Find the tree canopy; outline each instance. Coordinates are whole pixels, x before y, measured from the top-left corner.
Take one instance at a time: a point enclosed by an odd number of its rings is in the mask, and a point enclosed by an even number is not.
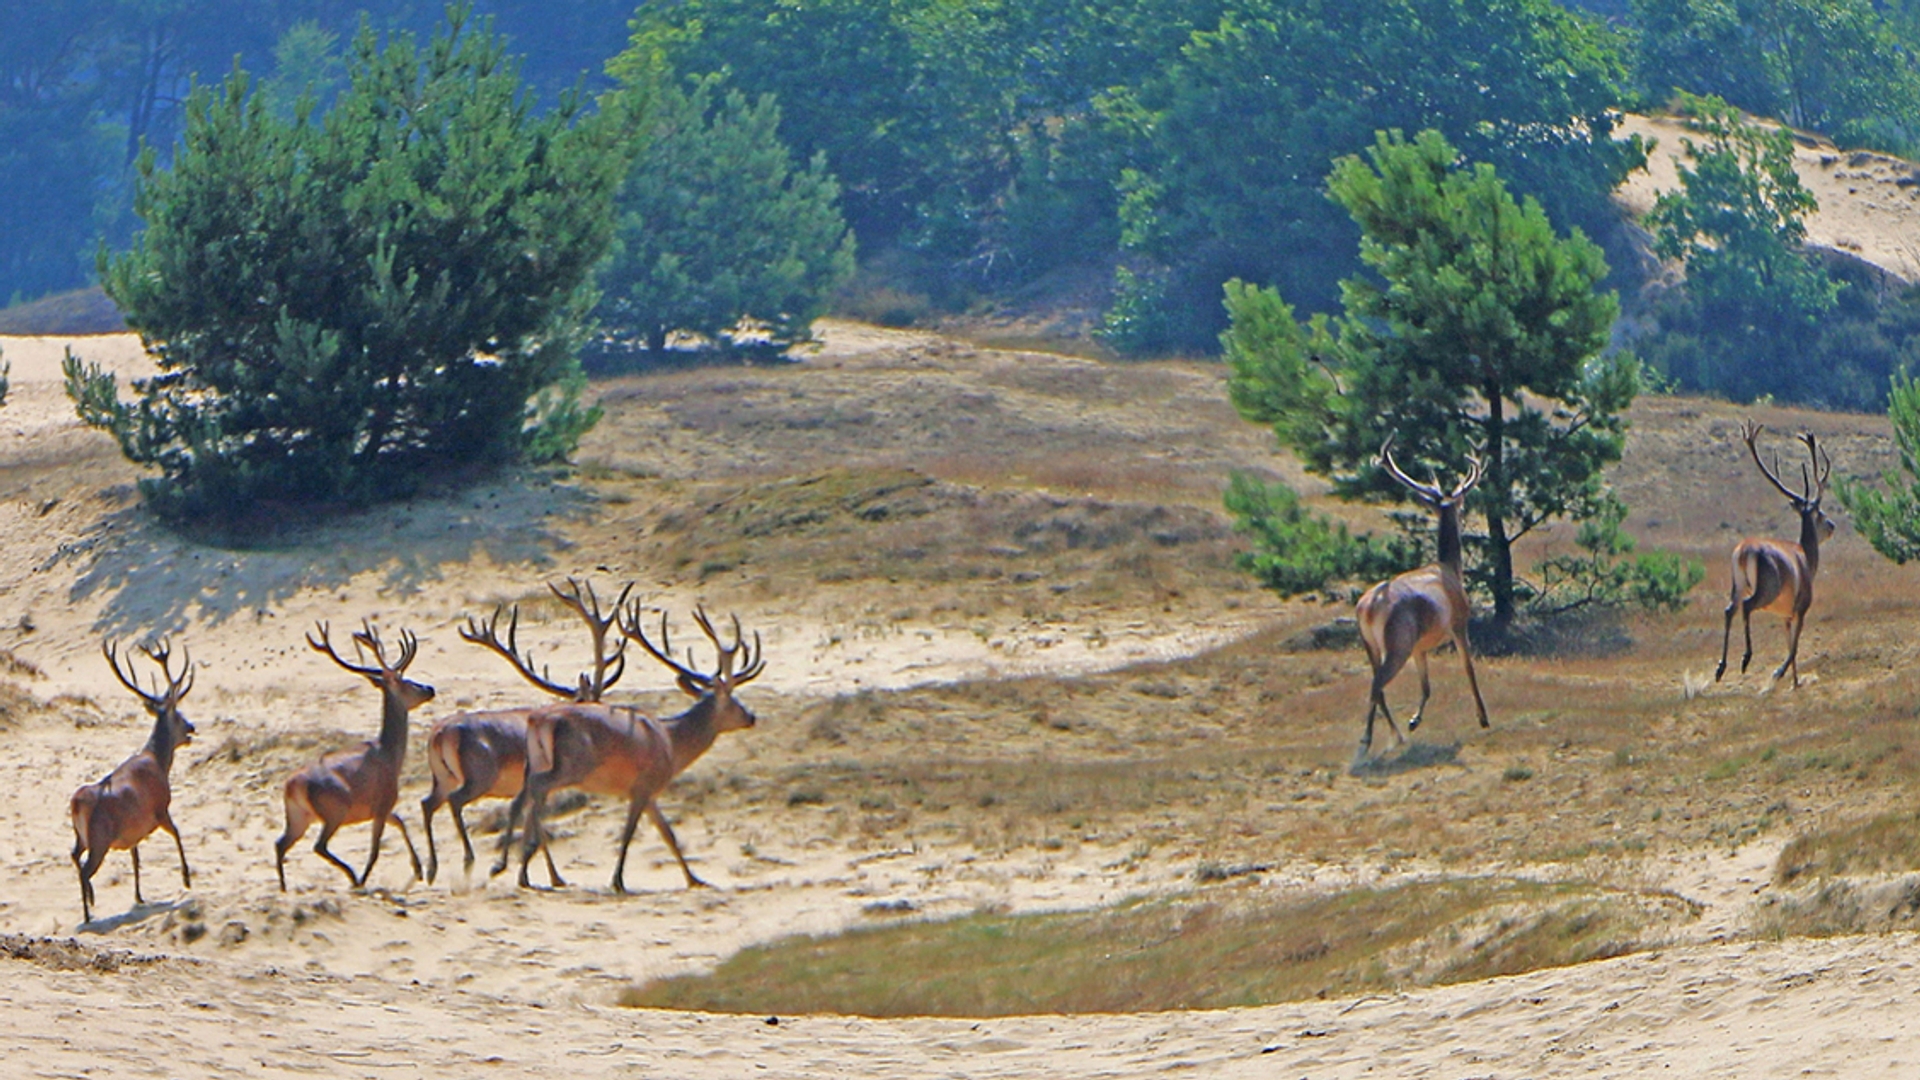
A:
[[[1123,99],[1146,150],[1122,208],[1126,246],[1137,261],[1122,280],[1119,316],[1109,327],[1122,348],[1204,350],[1221,328],[1210,299],[1229,276],[1274,286],[1310,310],[1329,310],[1338,296],[1335,280],[1354,270],[1355,225],[1318,196],[1333,158],[1365,150],[1377,129],[1438,129],[1473,158],[1494,164],[1520,191],[1537,197],[1557,219],[1598,227],[1608,220],[1607,194],[1642,159],[1637,142],[1613,139],[1614,117],[1627,67],[1619,39],[1605,27],[1546,0],[1399,0],[1366,6],[1310,0],[1257,0],[1238,6],[1189,40],[1174,63]]]
[[[1498,628],[1513,620],[1520,591],[1512,558],[1513,542],[1552,519],[1593,517],[1610,501],[1600,471],[1621,456],[1626,410],[1638,390],[1637,366],[1630,357],[1603,355],[1617,310],[1617,298],[1596,288],[1607,272],[1602,254],[1580,231],[1557,237],[1538,202],[1515,200],[1490,164],[1466,165],[1442,134],[1429,130],[1408,141],[1397,133],[1381,133],[1366,155],[1337,160],[1326,189],[1361,229],[1360,257],[1368,272],[1342,281],[1344,314],[1300,323],[1276,290],[1234,283],[1226,290],[1231,326],[1224,336],[1233,402],[1246,419],[1273,426],[1281,445],[1297,453],[1311,472],[1330,477],[1340,497],[1400,499],[1402,490],[1374,464],[1380,446],[1392,435],[1403,456],[1463,470],[1469,456],[1481,459],[1486,473],[1466,505],[1486,521],[1486,533],[1469,540],[1481,556],[1470,575],[1491,594]]]
[[[112,376],[70,360],[68,385],[86,421],[113,432],[130,459],[160,468],[147,493],[163,513],[228,517],[250,513],[257,503],[353,503],[405,493],[436,472],[501,464],[583,422],[579,408],[563,399],[529,424],[528,401],[575,369],[574,353],[592,297],[588,272],[606,249],[621,155],[609,129],[581,118],[577,102],[536,118],[500,39],[452,7],[449,24],[422,49],[408,33],[380,37],[363,26],[347,60],[348,87],[321,122],[302,110],[289,120],[273,116],[242,70],[194,93],[172,170],[162,170],[151,147],[141,156],[135,209],[147,226],[129,250],[100,258],[102,282],[157,361],[159,376],[133,381],[134,401],[120,401]]]
[[[853,241],[837,206],[838,187],[820,155],[798,170],[777,134],[779,110],[770,94],[751,102],[712,76],[684,89],[671,85],[641,89],[642,139],[616,204],[617,222],[614,252],[598,272],[602,298],[596,312],[603,334],[620,341],[638,341],[658,353],[674,330],[716,339],[747,322],[776,349],[809,338],[812,321],[823,313],[833,290],[853,272]]]

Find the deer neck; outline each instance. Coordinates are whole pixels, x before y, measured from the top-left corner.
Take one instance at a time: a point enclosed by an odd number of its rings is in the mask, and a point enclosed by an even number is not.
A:
[[[1462,546],[1460,517],[1461,511],[1459,503],[1451,502],[1441,504],[1438,513],[1437,564],[1457,577],[1462,573]]]
[[[1801,513],[1801,528],[1800,545],[1804,553],[1806,565],[1810,576],[1817,570],[1819,563],[1819,552],[1820,532],[1817,511],[1809,510]]]
[[[712,693],[700,697],[687,711],[664,720],[662,724],[670,739],[673,759],[673,774],[677,776],[708,750],[718,737],[716,725],[717,703]]]
[[[378,743],[378,747],[382,755],[396,759],[404,757],[408,728],[408,710],[397,694],[383,692],[383,711]]]
[[[169,772],[176,747],[167,718],[166,712],[162,711],[155,719],[154,726],[145,748],[147,752],[153,756],[163,774]]]

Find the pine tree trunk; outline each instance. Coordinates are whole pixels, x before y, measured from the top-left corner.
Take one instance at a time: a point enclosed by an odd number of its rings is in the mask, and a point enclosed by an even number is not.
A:
[[[1504,514],[1508,494],[1503,465],[1504,433],[1504,399],[1498,384],[1490,381],[1484,390],[1490,411],[1485,425],[1486,481],[1483,490],[1487,496],[1485,506],[1492,563],[1490,583],[1494,601],[1493,636],[1504,638],[1515,617],[1515,604],[1511,542],[1506,530]]]

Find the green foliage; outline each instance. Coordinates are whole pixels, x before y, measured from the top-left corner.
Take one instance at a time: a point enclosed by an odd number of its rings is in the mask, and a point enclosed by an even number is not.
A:
[[[1705,138],[1681,140],[1690,164],[1680,165],[1681,189],[1662,193],[1647,220],[1658,255],[1685,264],[1687,278],[1683,293],[1667,300],[1658,313],[1666,337],[1648,342],[1648,357],[1683,385],[1745,399],[1764,394],[1803,399],[1817,396],[1829,370],[1813,350],[1825,316],[1835,308],[1842,286],[1803,249],[1805,215],[1817,208],[1813,195],[1801,185],[1794,169],[1791,134],[1749,122],[1723,100],[1681,95],[1689,127]]]
[[[1900,565],[1920,556],[1920,385],[1906,374],[1895,375],[1888,398],[1888,413],[1900,455],[1900,469],[1905,475],[1905,482],[1891,473],[1883,475],[1884,492],[1845,477],[1839,478],[1835,489],[1854,522],[1876,551]]]
[[[1637,83],[1653,101],[1663,101],[1677,89],[1721,97],[1752,113],[1779,117],[1795,127],[1821,130],[1845,146],[1868,145],[1895,151],[1913,151],[1920,117],[1920,69],[1913,52],[1915,37],[1871,0],[1634,0],[1632,14],[1637,30]]]
[[[323,113],[345,84],[345,62],[338,50],[339,36],[316,22],[309,20],[296,23],[283,34],[273,49],[273,74],[262,81],[257,92],[265,98],[269,111],[282,120],[293,120],[302,100],[307,101],[316,112]]]
[[[1118,88],[1102,102],[1110,122],[1132,132],[1143,183],[1126,192],[1122,208],[1123,237],[1135,283],[1150,282],[1158,293],[1132,295],[1128,323],[1110,326],[1112,343],[1128,350],[1207,350],[1221,328],[1216,299],[1221,282],[1234,277],[1274,287],[1309,310],[1331,310],[1338,298],[1334,282],[1357,269],[1350,254],[1357,238],[1353,225],[1318,196],[1333,158],[1365,150],[1378,129],[1438,129],[1472,158],[1492,162],[1521,191],[1536,196],[1557,219],[1599,228],[1612,222],[1609,193],[1644,157],[1638,141],[1614,139],[1614,113],[1627,72],[1620,40],[1607,27],[1544,0],[1390,0],[1372,5],[1295,0],[1252,0],[1192,35],[1175,60],[1135,87]],[[1148,304],[1162,308],[1165,331],[1138,313]]]
[[[719,78],[697,80],[688,90],[642,83],[631,88],[646,98],[632,107],[644,117],[639,151],[616,203],[617,221],[614,252],[598,273],[602,297],[596,313],[603,330],[618,342],[642,342],[658,353],[671,331],[687,331],[717,340],[747,323],[766,334],[775,349],[810,338],[810,325],[853,271],[853,241],[836,206],[838,188],[818,153],[805,169],[794,169],[788,149],[778,140],[779,111],[770,95],[751,103],[738,90],[719,95]]]
[[[1235,520],[1235,529],[1250,538],[1255,550],[1237,555],[1240,566],[1282,597],[1319,594],[1325,600],[1352,599],[1358,590],[1350,584],[1382,579],[1421,565],[1421,550],[1418,544],[1400,537],[1353,536],[1346,526],[1302,507],[1297,492],[1283,483],[1269,485],[1238,471],[1231,476],[1224,504]]]
[[[1337,161],[1327,188],[1362,230],[1361,259],[1374,275],[1343,280],[1344,315],[1318,316],[1302,327],[1274,290],[1229,287],[1226,304],[1232,326],[1222,338],[1233,373],[1229,393],[1243,417],[1272,426],[1282,445],[1298,454],[1311,472],[1331,477],[1341,497],[1405,500],[1405,490],[1373,464],[1380,445],[1393,434],[1402,457],[1464,469],[1468,456],[1480,457],[1486,473],[1467,503],[1487,521],[1487,533],[1466,538],[1480,556],[1468,575],[1494,599],[1496,623],[1503,628],[1514,615],[1517,591],[1510,550],[1514,542],[1548,520],[1590,517],[1607,504],[1600,471],[1622,453],[1626,409],[1638,390],[1638,365],[1628,356],[1603,356],[1618,302],[1595,288],[1607,272],[1601,253],[1578,230],[1562,240],[1536,202],[1517,203],[1489,164],[1463,165],[1444,136],[1429,130],[1410,142],[1395,133],[1379,135],[1366,161],[1353,156]]]
[[[906,250],[950,278],[992,284],[1017,283],[1068,260],[1104,253],[1113,242],[1114,179],[1128,160],[1130,135],[1108,126],[1095,103],[1108,89],[1138,83],[1175,54],[1191,30],[1217,21],[1220,0],[1127,0],[1094,6],[1074,0],[1037,0],[1016,4],[952,0],[684,0],[639,8],[628,48],[608,68],[629,82],[639,72],[682,78],[724,74],[749,98],[773,93],[781,107],[780,136],[803,160],[822,153],[840,183],[842,210],[865,251]]]
[[[65,0],[51,4],[0,4],[0,144],[0,176],[5,178],[5,197],[0,199],[0,307],[79,286],[84,279],[95,237],[113,226],[123,192],[121,147],[124,136],[100,114],[104,90],[92,76],[98,69],[97,41],[112,9],[107,0]]]
[[[1705,578],[1705,568],[1699,561],[1668,552],[1636,553],[1636,542],[1620,528],[1628,512],[1626,506],[1609,492],[1601,499],[1594,514],[1581,522],[1574,542],[1583,554],[1558,555],[1544,561],[1539,568],[1543,585],[1529,606],[1537,613],[1551,615],[1591,607],[1635,607],[1647,610],[1676,611],[1686,605],[1688,593]]]
[[[162,514],[223,517],[254,512],[260,503],[352,503],[408,493],[433,474],[489,467],[520,457],[533,439],[550,455],[567,424],[527,426],[528,398],[577,369],[574,353],[592,297],[588,272],[607,247],[620,159],[610,128],[582,118],[574,101],[543,117],[533,117],[499,39],[466,27],[466,10],[454,7],[447,27],[422,50],[404,33],[382,43],[364,26],[349,50],[348,88],[323,120],[275,118],[238,69],[218,89],[200,88],[189,103],[185,139],[169,172],[143,153],[135,207],[148,226],[129,251],[99,258],[103,284],[155,358],[160,374],[133,382],[134,400],[121,403],[112,377],[70,358],[67,387],[84,421],[112,432],[129,458],[161,470],[145,489]]]
[[[526,410],[524,460],[535,465],[557,464],[569,460],[583,438],[603,417],[604,409],[600,404],[585,405],[581,402],[588,384],[585,374],[576,370],[558,382],[540,390],[528,404]]]

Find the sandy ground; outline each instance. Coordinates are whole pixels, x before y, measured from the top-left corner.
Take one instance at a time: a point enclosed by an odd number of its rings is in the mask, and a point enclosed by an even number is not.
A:
[[[281,825],[277,786],[292,766],[372,732],[377,704],[363,683],[308,655],[299,634],[316,620],[366,617],[416,628],[441,698],[416,716],[416,729],[454,709],[526,701],[497,665],[453,636],[461,618],[548,575],[600,569],[553,538],[549,512],[504,489],[479,493],[472,516],[398,509],[371,534],[331,537],[331,560],[300,552],[214,553],[136,528],[130,472],[103,440],[69,420],[57,382],[62,342],[5,339],[15,385],[0,422],[0,644],[43,669],[27,686],[54,707],[13,722],[0,793],[1,946],[0,1041],[8,1075],[511,1075],[673,1073],[686,1076],[1101,1076],[1161,1074],[1444,1077],[1894,1075],[1920,1061],[1920,1044],[1899,1034],[1920,982],[1909,937],[1732,944],[1778,850],[1766,844],[1669,856],[1647,874],[1704,907],[1691,941],[1657,953],[1420,993],[1219,1012],[965,1020],[725,1017],[618,1009],[613,996],[632,981],[706,968],[748,943],[869,923],[876,905],[907,906],[919,916],[1085,907],[1183,886],[1194,867],[1173,859],[1123,860],[1103,846],[987,853],[957,839],[879,851],[831,838],[813,807],[730,803],[677,817],[682,844],[715,889],[687,891],[655,837],[636,839],[626,899],[607,893],[615,812],[598,806],[563,822],[556,853],[576,888],[547,894],[462,874],[439,822],[450,882],[415,884],[392,832],[367,892],[356,893],[301,846],[289,863],[290,894],[273,888],[271,844]],[[779,720],[823,692],[1033,670],[1080,671],[1193,652],[1246,634],[1273,614],[1256,606],[1199,623],[1141,619],[1132,638],[1092,649],[1042,624],[995,635],[905,633],[826,645],[828,626],[798,600],[766,599],[747,613],[777,660],[757,689],[764,730],[727,737],[694,770],[710,778],[793,759],[806,748]],[[201,731],[175,767],[175,805],[196,879],[184,893],[168,845],[145,845],[145,905],[132,907],[129,863],[116,855],[97,878],[99,922],[81,928],[63,806],[69,793],[139,746],[147,724],[97,654],[101,637],[177,629],[202,671],[186,709]],[[1370,880],[1363,868],[1283,867],[1249,888],[1311,891]],[[843,363],[911,337],[836,325],[820,360]],[[84,354],[135,375],[141,362],[130,338],[82,341]],[[527,627],[529,645],[552,656],[577,632],[552,618]],[[354,863],[364,857],[364,830],[347,830],[337,848]],[[678,612],[694,597],[666,591],[648,598]],[[403,793],[402,810],[416,821],[417,782]]]
[[[1794,149],[1796,169],[1803,184],[1814,194],[1819,208],[1806,218],[1808,244],[1849,252],[1908,281],[1920,279],[1920,176],[1912,162],[1869,151],[1840,151],[1822,137],[1797,134]],[[1679,188],[1678,165],[1686,160],[1683,140],[1693,136],[1682,121],[1672,117],[1628,114],[1619,130],[1623,136],[1637,135],[1656,141],[1647,169],[1630,177],[1619,193],[1621,203],[1637,215],[1650,212],[1659,193]]]

